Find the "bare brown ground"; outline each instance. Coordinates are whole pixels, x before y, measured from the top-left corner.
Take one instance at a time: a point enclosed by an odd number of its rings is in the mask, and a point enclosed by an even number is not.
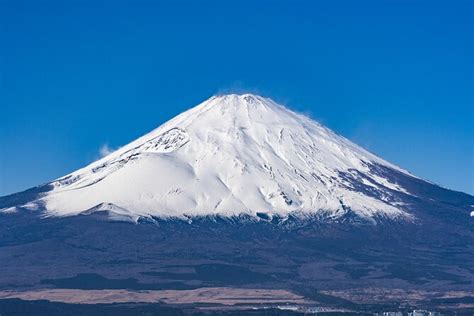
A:
[[[157,290],[143,291],[121,290],[89,290],[67,289],[45,289],[22,291],[0,291],[0,299],[18,298],[24,300],[45,300],[57,302],[84,304],[113,303],[125,303],[136,302],[151,303],[162,302],[168,304],[219,304],[224,305],[247,304],[280,304],[284,303],[295,304],[306,304],[311,303],[298,295],[286,290],[247,289],[239,288],[216,287],[214,288],[202,288],[191,290]]]

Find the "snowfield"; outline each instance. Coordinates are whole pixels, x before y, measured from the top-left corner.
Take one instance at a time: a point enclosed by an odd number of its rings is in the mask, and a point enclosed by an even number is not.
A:
[[[403,209],[403,203],[396,198],[393,192],[411,194],[407,189],[371,171],[374,164],[382,165],[413,177],[405,171],[374,155],[309,118],[291,111],[269,99],[249,94],[239,95],[232,94],[214,97],[172,119],[151,132],[101,159],[51,183],[54,188],[24,207],[32,209],[44,207],[48,216],[68,216],[96,210],[107,210],[119,218],[124,216],[136,219],[141,216],[174,217],[215,215],[232,216],[244,213],[254,216],[258,213],[267,213],[270,219],[273,215],[286,216],[290,213],[323,216],[334,219],[350,214],[371,221],[379,217],[410,220],[413,216]],[[370,187],[374,195],[358,189],[359,185]]]

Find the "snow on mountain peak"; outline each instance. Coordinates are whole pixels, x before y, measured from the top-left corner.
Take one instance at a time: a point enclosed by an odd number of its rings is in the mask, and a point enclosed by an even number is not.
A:
[[[305,116],[295,113],[267,98],[250,94],[231,94],[212,97],[195,107],[177,116],[151,132],[88,166],[52,182],[54,189],[30,204],[45,206],[47,214],[54,216],[75,215],[105,205],[112,205],[123,213],[127,212],[135,216],[149,216],[172,217],[214,215],[230,216],[242,214],[254,215],[258,213],[285,216],[291,213],[323,216],[335,219],[350,214],[369,220],[380,217],[411,219],[391,192],[397,191],[409,194],[404,188],[372,172],[370,166],[376,164],[406,172],[372,154]],[[370,195],[357,189],[357,182],[370,187],[378,194]]]

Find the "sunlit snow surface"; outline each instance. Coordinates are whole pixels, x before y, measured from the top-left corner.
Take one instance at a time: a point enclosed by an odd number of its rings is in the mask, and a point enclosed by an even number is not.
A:
[[[134,218],[141,216],[177,217],[201,215],[216,215],[231,216],[243,213],[254,215],[258,212],[285,216],[292,212],[299,214],[319,214],[336,219],[350,212],[362,218],[370,220],[376,217],[402,218],[410,219],[410,215],[406,213],[391,192],[397,191],[409,194],[404,188],[370,171],[369,165],[376,163],[404,173],[407,172],[379,158],[307,117],[295,113],[269,99],[248,94],[216,96],[183,113],[151,132],[94,163],[53,182],[54,189],[33,203],[44,205],[49,215],[72,215],[91,210],[104,208],[121,216],[126,214]],[[353,180],[372,187],[387,198],[377,198],[363,194],[355,188],[353,182],[341,176],[341,171],[353,176]],[[357,172],[364,174],[365,178],[357,177]]]

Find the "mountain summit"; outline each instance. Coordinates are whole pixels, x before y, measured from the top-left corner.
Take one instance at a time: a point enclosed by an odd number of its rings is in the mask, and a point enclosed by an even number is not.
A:
[[[136,219],[140,217],[186,217],[215,215],[232,216],[243,214],[254,216],[261,214],[267,219],[277,216],[285,218],[291,214],[300,217],[312,216],[332,220],[349,217],[372,222],[380,218],[414,221],[415,217],[406,208],[405,197],[414,196],[410,189],[388,175],[395,173],[414,181],[422,181],[400,168],[376,156],[307,117],[296,113],[269,99],[249,94],[233,94],[213,97],[170,120],[151,132],[88,166],[40,187],[39,193],[20,198],[20,204],[2,206],[4,211],[14,211],[18,208],[40,209],[50,216],[76,215],[84,212],[107,211],[120,216],[124,215]]]

